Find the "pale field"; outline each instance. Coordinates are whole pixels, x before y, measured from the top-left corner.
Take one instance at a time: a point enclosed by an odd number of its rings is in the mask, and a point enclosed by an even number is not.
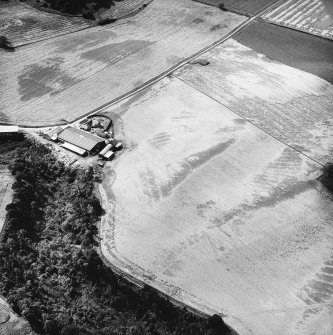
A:
[[[326,163],[332,159],[333,151],[333,86],[328,82],[313,75],[271,60],[238,43],[231,38],[226,43],[215,48],[203,56],[212,63],[206,67],[187,65],[174,74],[178,78],[220,102],[264,131],[321,163]]]
[[[101,224],[102,252],[114,265],[165,292],[174,298],[208,313],[218,312],[225,315],[225,321],[241,334],[270,335],[329,335],[333,330],[332,318],[333,280],[333,231],[332,227],[333,203],[316,179],[320,174],[320,165],[256,127],[224,106],[176,78],[165,78],[155,86],[105,111],[116,118],[128,148],[107,169],[107,177],[100,190],[103,205],[107,212]],[[290,97],[301,93],[302,86],[296,92],[283,76],[288,74],[291,80],[295,74],[288,66],[280,65],[280,82],[285,84]],[[261,82],[263,91],[270,81],[262,77]],[[308,80],[312,75],[297,72]],[[328,136],[322,125],[322,137]],[[251,65],[250,57],[244,68]],[[293,108],[290,113],[298,113]]]
[[[0,52],[1,61],[0,70],[0,121],[30,126],[40,126],[68,122],[80,117],[142,85],[146,82],[166,71],[192,55],[220,39],[247,19],[241,16],[188,0],[156,0],[137,15],[118,24],[111,26],[96,27],[83,31],[22,47],[13,53]]]
[[[0,36],[6,36],[11,43],[15,47],[65,34],[86,28],[92,25],[89,21],[79,17],[73,17],[53,14],[39,10],[22,3],[0,3]]]
[[[325,7],[324,2],[320,0],[289,0],[280,5],[278,5],[274,8],[263,15],[262,18],[272,23],[292,28],[298,30],[330,39],[333,39],[333,17],[329,15],[329,11],[327,7]]]

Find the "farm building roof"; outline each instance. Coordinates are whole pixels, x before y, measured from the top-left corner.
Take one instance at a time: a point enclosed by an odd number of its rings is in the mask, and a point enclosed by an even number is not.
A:
[[[67,143],[62,144],[62,147],[69,150],[82,156],[84,156],[87,152],[87,151],[76,146],[72,144],[65,142]]]
[[[96,145],[104,141],[105,140],[101,138],[90,133],[77,128],[67,127],[58,135],[58,139],[63,140],[61,141],[67,142],[85,150],[89,151],[93,150]]]
[[[1,126],[0,124],[0,133],[11,133],[18,132],[18,126]]]
[[[59,126],[45,133],[45,135],[46,135],[51,138],[55,135],[57,135],[64,130],[63,129],[63,128]]]

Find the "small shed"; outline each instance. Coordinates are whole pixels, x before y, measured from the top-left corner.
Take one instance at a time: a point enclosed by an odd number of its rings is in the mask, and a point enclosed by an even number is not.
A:
[[[0,138],[14,138],[19,136],[19,130],[18,126],[1,126],[0,124]]]
[[[112,144],[108,144],[99,154],[99,156],[103,158],[108,151],[112,148]]]
[[[44,137],[49,140],[56,141],[58,137],[58,136],[63,130],[63,128],[59,126],[55,128],[45,133],[44,132]]]

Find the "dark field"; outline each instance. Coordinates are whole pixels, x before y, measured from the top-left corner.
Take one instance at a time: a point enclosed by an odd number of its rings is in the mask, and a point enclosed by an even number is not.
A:
[[[333,50],[333,43],[328,40],[290,29],[269,24],[262,22],[254,22],[245,29],[240,32],[234,39],[259,53],[263,54],[270,58],[285,64],[305,71],[317,75],[333,84],[333,64],[332,60]]]
[[[280,0],[193,0],[195,1],[203,3],[214,6],[217,6],[221,4],[224,4],[227,9],[232,11],[233,10],[238,11],[255,15],[259,13],[267,8],[272,5],[278,2]]]

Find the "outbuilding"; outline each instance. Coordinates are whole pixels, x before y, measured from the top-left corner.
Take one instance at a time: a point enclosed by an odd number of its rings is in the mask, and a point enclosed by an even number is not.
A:
[[[94,154],[101,150],[105,145],[105,141],[104,139],[83,130],[71,127],[67,127],[58,135],[58,139],[64,143],[68,143],[82,149],[86,151],[90,154]]]
[[[56,141],[58,139],[58,135],[64,130],[62,127],[58,126],[59,127],[53,128],[54,129],[47,131],[49,132],[44,133],[44,136],[46,139]]]
[[[20,136],[20,134],[18,126],[1,126],[0,124],[0,137],[1,139],[16,138]]]

